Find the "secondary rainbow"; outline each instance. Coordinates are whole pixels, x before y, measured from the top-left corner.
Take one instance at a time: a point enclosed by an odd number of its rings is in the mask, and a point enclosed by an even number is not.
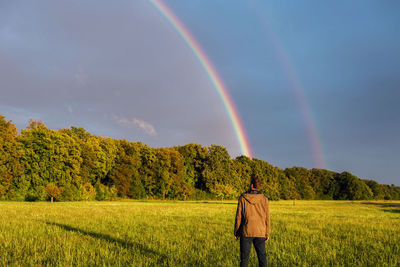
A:
[[[311,146],[312,153],[312,157],[314,162],[314,167],[319,168],[326,169],[327,165],[324,156],[321,140],[318,133],[315,121],[312,114],[310,104],[309,104],[305,95],[304,90],[291,62],[290,61],[282,46],[279,43],[275,34],[274,34],[270,28],[270,37],[273,41],[280,61],[288,77],[294,91],[296,99],[299,105],[302,116],[306,127],[307,133]]]
[[[251,158],[252,156],[251,148],[244,127],[234,103],[223,82],[212,63],[208,58],[196,40],[190,32],[168,7],[160,0],[148,0],[174,28],[188,46],[199,61],[209,77],[213,85],[221,99],[227,112],[233,127],[239,143],[242,154]]]
[[[260,8],[253,8],[255,16],[264,27],[266,34],[275,48],[279,60],[285,72],[294,91],[296,99],[299,105],[301,114],[305,123],[306,128],[311,147],[313,161],[316,168],[321,168],[326,169],[327,165],[324,156],[321,140],[318,133],[316,125],[315,120],[312,115],[310,104],[308,102],[304,90],[292,64],[277,36],[274,32],[267,19],[260,11]]]

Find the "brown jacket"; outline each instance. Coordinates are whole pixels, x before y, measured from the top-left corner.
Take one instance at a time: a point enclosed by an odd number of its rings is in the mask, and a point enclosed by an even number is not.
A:
[[[262,194],[256,191],[252,191],[241,195],[238,201],[234,232],[234,235],[238,237],[240,236],[247,237],[269,237],[270,231],[270,221],[269,206],[268,199]]]

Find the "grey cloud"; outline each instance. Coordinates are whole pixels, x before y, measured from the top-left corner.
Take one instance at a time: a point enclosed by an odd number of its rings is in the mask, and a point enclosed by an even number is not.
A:
[[[124,127],[137,127],[141,129],[146,133],[151,136],[153,136],[157,135],[157,133],[153,125],[145,121],[135,118],[129,118],[123,117],[116,115],[112,115],[112,119],[118,123],[120,125]]]
[[[153,146],[168,146],[194,142],[209,145],[214,143],[227,146],[232,154],[236,155],[240,152],[235,135],[221,101],[203,69],[182,39],[157,11],[146,1],[46,1],[24,2],[15,1],[6,5],[0,12],[0,80],[2,113],[12,120],[16,116],[12,109],[18,109],[34,116],[53,128],[65,128],[73,125],[82,126],[95,134],[128,139],[134,141],[139,140]],[[109,114],[117,114],[123,118],[128,118],[137,127],[126,127],[115,122]],[[19,114],[17,125],[20,129],[25,126]]]

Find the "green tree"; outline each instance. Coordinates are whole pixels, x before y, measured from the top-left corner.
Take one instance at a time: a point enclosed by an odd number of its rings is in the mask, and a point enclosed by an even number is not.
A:
[[[281,185],[279,181],[281,176],[285,176],[285,173],[279,168],[273,166],[267,162],[254,158],[252,162],[253,175],[257,175],[262,181],[262,185],[261,192],[265,194],[270,200],[277,200],[280,198],[281,190]]]
[[[338,174],[336,178],[338,182],[340,190],[336,196],[335,195],[335,199],[344,200],[349,199],[347,200],[352,200],[371,199],[373,195],[371,190],[364,182],[354,175],[348,172],[343,172]]]
[[[375,181],[373,180],[364,180],[365,184],[370,188],[373,194],[373,199],[384,199],[385,197],[385,191],[383,187]]]
[[[294,177],[285,175],[281,175],[280,177],[279,175],[279,181],[281,190],[280,194],[280,198],[283,199],[287,200],[294,199],[300,199],[300,194],[297,192],[296,187],[296,180]]]
[[[231,159],[227,149],[221,146],[215,145],[211,145],[208,149],[209,156],[207,158],[206,165],[203,174],[205,181],[207,189],[212,193],[217,194],[221,185],[233,184],[236,177]],[[236,196],[239,192],[235,192]]]
[[[80,174],[80,168],[82,160],[81,155],[81,150],[79,144],[76,139],[60,131],[48,129],[43,123],[31,119],[29,126],[21,132],[17,139],[22,146],[25,152],[22,158],[22,162],[25,170],[23,174],[24,180],[29,181],[30,185],[28,191],[30,199],[44,200],[47,194],[44,189],[47,184],[52,183],[58,184],[61,186],[65,186],[69,184],[73,184],[78,186],[82,184],[82,180]]]
[[[312,172],[309,170],[305,168],[301,167],[292,167],[294,168],[289,168],[285,169],[285,173],[289,176],[294,177],[296,182],[295,183],[297,191],[299,194],[301,199],[314,199],[315,197],[315,193],[311,185],[312,177]]]
[[[139,177],[142,182],[145,189],[146,195],[148,197],[153,198],[156,196],[158,188],[157,187],[157,170],[156,166],[157,162],[156,150],[146,145],[140,144],[140,153],[141,165],[139,169]]]
[[[202,190],[206,190],[206,184],[203,175],[208,154],[207,148],[203,147],[198,144],[193,143],[182,146],[178,146],[174,148],[182,155],[184,160],[185,174],[185,183],[189,185],[189,186],[193,188],[197,188]]]
[[[20,177],[23,172],[22,166],[20,163],[20,159],[23,155],[23,151],[20,145],[16,140],[18,133],[16,126],[10,121],[6,121],[4,116],[0,115],[0,199],[20,199],[19,195],[24,195],[28,187],[28,183],[26,182]]]
[[[156,178],[156,184],[158,189],[156,192],[163,200],[167,197],[172,198],[177,197],[179,192],[182,192],[181,187],[183,187],[185,170],[183,157],[176,150],[165,148],[161,148],[156,150],[156,154],[157,160],[154,165],[155,172]]]
[[[77,201],[82,200],[81,196],[81,192],[79,188],[75,185],[71,184],[66,184],[63,188],[60,198],[61,201]]]
[[[249,189],[249,185],[253,171],[252,166],[253,168],[253,164],[252,161],[249,157],[245,156],[239,156],[232,160],[232,166],[236,175],[236,179],[233,181],[233,185],[235,189],[236,192],[240,193],[245,192]]]
[[[97,182],[95,185],[96,195],[95,194],[95,199],[99,201],[106,200],[112,200],[116,198],[117,194],[117,192],[114,186],[111,186],[109,187],[100,183],[101,182]]]
[[[216,145],[205,148],[197,144],[190,144],[169,148],[152,148],[139,142],[131,142],[92,135],[81,127],[57,130],[48,129],[43,122],[31,119],[28,127],[19,134],[14,124],[0,115],[0,199],[27,200],[45,200],[55,187],[64,189],[56,197],[61,200],[83,200],[95,199],[99,200],[112,199],[116,196],[132,198],[173,198],[188,199],[193,193],[195,198],[232,198],[247,190],[252,175],[257,175],[264,182],[261,191],[270,199],[372,199],[400,199],[400,187],[393,185],[383,185],[371,180],[362,180],[348,172],[338,173],[327,170],[296,167],[283,170],[262,160],[240,156],[232,160],[226,148]]]
[[[311,180],[311,184],[315,192],[318,199],[328,199],[332,200],[336,191],[338,190],[337,188],[337,184],[335,178],[336,173],[328,170],[322,169],[317,169],[315,168],[311,170],[312,174]]]
[[[92,185],[90,182],[86,182],[88,183],[83,184],[80,189],[81,197],[81,199],[86,200],[84,201],[93,200],[95,198],[96,194],[96,190]]]
[[[114,165],[117,154],[117,146],[116,141],[106,137],[96,136],[89,134],[83,127],[71,127],[71,129],[62,129],[60,131],[65,133],[76,139],[81,149],[81,154],[82,162],[80,168],[80,174],[82,178],[82,183],[90,182],[93,186],[98,181],[104,181]]]

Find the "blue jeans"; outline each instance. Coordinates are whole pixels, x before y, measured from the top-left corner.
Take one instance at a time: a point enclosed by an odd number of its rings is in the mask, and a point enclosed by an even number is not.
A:
[[[259,265],[261,267],[266,267],[267,265],[266,251],[265,244],[265,238],[261,237],[240,237],[240,260],[241,258],[240,266],[243,267],[247,267],[248,265],[251,247],[252,242],[253,243],[257,254]]]

